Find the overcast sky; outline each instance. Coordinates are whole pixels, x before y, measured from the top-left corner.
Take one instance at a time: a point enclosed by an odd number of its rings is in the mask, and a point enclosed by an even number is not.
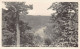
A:
[[[28,1],[25,3],[29,4],[33,4],[33,10],[29,10],[29,15],[52,15],[50,14],[54,12],[51,10],[46,10],[52,5],[53,1],[48,0],[44,1],[46,0],[28,0],[30,1],[26,0]]]
[[[46,16],[52,15],[50,14],[54,12],[50,9],[51,10],[46,10],[52,5],[53,1],[51,0],[27,0],[26,1],[25,0],[26,4],[30,5],[28,4],[33,4],[33,10],[28,10],[29,14],[27,15],[48,15]],[[4,7],[4,6],[3,5],[3,7]]]

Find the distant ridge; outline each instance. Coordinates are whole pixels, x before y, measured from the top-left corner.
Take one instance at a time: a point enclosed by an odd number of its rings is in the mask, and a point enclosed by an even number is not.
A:
[[[49,22],[50,18],[50,16],[46,16],[36,15],[21,15],[20,19],[24,21],[24,22],[28,22],[30,24],[28,25],[35,29],[36,28],[42,27],[43,26],[47,23]]]
[[[26,15],[29,16],[49,16],[47,15]]]

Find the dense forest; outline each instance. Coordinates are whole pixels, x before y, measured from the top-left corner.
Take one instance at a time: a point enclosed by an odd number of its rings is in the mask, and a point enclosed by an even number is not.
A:
[[[52,16],[42,16],[38,15],[40,16],[36,15],[38,16],[26,15],[28,14],[28,10],[32,10],[34,9],[33,6],[35,5],[26,5],[25,2],[4,2],[5,6],[6,4],[7,11],[6,9],[2,9],[2,46],[10,47],[14,47],[12,46],[17,47],[15,46],[24,47],[78,47],[78,3],[76,2],[58,2],[52,3],[52,5],[48,8],[47,9],[47,10],[52,9],[54,12],[54,10],[57,12],[53,13],[52,12]]]
[[[47,9],[49,9],[56,10],[56,13],[53,13],[51,19],[52,20],[50,24],[51,24],[53,25],[49,25],[46,31],[47,36],[49,37],[50,41],[52,41],[51,45],[52,44],[54,46],[67,47],[77,47],[78,45],[78,3],[76,2],[62,2],[56,3],[58,2],[54,3]]]

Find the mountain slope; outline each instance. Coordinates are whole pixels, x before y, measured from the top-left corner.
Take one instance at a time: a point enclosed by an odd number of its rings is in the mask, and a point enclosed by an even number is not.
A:
[[[38,16],[26,15],[27,16],[22,16],[20,17],[22,21],[23,19],[24,22],[28,22],[29,23],[29,27],[30,26],[34,29],[39,28],[43,26],[47,23],[49,22],[50,16]]]

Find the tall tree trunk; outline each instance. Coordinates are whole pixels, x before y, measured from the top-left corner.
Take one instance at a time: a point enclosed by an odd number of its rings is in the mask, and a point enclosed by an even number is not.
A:
[[[17,36],[17,47],[20,47],[20,35],[19,24],[17,22],[16,28],[17,32],[16,30]]]
[[[17,37],[16,35],[17,39],[17,47],[20,47],[20,35],[19,24],[19,13],[17,11],[16,15],[17,19],[16,26],[16,31]]]

